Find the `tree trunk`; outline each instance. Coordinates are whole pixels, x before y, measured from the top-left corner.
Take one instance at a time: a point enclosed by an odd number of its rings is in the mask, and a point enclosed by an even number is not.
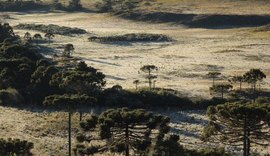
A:
[[[149,90],[151,90],[151,79],[149,77]]]
[[[135,87],[136,85],[136,91],[138,88],[138,84],[136,82]]]
[[[247,156],[251,155],[250,154],[250,131],[251,130],[247,129],[247,138],[246,136],[247,144]]]
[[[215,78],[213,76],[212,80],[213,78],[213,87],[215,84]]]
[[[72,114],[70,110],[69,112],[69,118],[68,125],[69,123],[68,132],[68,138],[69,148],[68,146],[69,150],[69,156],[71,156],[71,116]]]
[[[125,130],[125,145],[126,147],[125,152],[125,156],[129,156],[129,136],[128,125],[127,123]]]
[[[247,133],[246,129],[247,131],[246,122],[247,122],[245,117],[244,121],[244,125],[243,130],[244,131],[243,138],[243,156],[247,156],[247,139],[246,138],[247,134],[246,131]]]
[[[240,82],[240,92],[242,89],[242,82]]]
[[[222,96],[221,97],[223,101],[224,98],[224,90],[222,86],[222,93],[221,91]]]
[[[79,111],[79,121],[82,121],[83,113],[82,111]]]
[[[148,73],[149,85],[149,90],[151,90],[151,71],[149,69]]]

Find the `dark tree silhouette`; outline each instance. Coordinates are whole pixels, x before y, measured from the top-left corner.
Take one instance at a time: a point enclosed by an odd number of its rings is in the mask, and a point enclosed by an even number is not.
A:
[[[1,138],[0,141],[0,155],[3,156],[11,156],[15,155],[18,156],[23,156],[25,155],[30,156],[32,155],[31,150],[34,146],[34,144],[25,140],[16,139],[12,139],[10,138],[6,140]]]
[[[34,35],[32,39],[34,39],[32,40],[36,42],[37,45],[41,39],[42,41],[42,37],[41,34],[37,33],[35,34]]]
[[[4,41],[6,39],[10,39],[15,38],[15,35],[13,31],[13,28],[7,23],[1,24],[0,22],[0,43]]]
[[[91,106],[91,105],[95,100],[94,98],[90,97],[87,95],[71,94],[73,95],[64,94],[66,95],[53,95],[46,97],[43,103],[44,105],[52,107],[57,108],[57,107],[65,110],[68,111],[68,133],[68,140],[69,146],[68,144],[69,150],[69,156],[71,156],[72,151],[71,142],[71,118],[72,114],[76,109],[81,107],[85,105]]]
[[[70,0],[68,7],[69,9],[74,10],[82,9],[81,0]]]
[[[244,74],[243,77],[245,81],[246,82],[252,85],[252,88],[255,93],[256,90],[256,86],[258,81],[261,81],[266,78],[266,75],[259,69],[251,69],[251,70]]]
[[[53,76],[50,82],[50,85],[58,88],[63,91],[62,92],[66,93],[75,94],[79,93],[80,94],[87,94],[96,97],[102,90],[106,83],[105,79],[105,75],[103,73],[99,72],[94,68],[89,66],[89,68],[85,62],[79,62],[75,68],[75,69],[67,71],[59,72],[54,75]],[[83,112],[79,110],[80,114],[80,121],[82,118]]]
[[[152,72],[158,70],[158,69],[159,68],[154,65],[144,65],[144,66],[140,68],[140,70],[148,74],[146,77],[147,80],[148,78],[149,88],[151,91],[152,84],[152,80],[158,78],[154,75],[152,75]]]
[[[216,93],[221,94],[221,99],[224,99],[224,94],[229,92],[233,87],[232,85],[228,84],[218,84],[216,85],[215,85],[211,87],[210,86],[210,90],[211,94]]]
[[[244,81],[244,77],[242,76],[233,76],[230,80],[229,78],[229,82],[232,83],[239,83],[239,89],[241,92],[242,88],[242,85]]]
[[[64,49],[63,56],[67,57],[71,57],[71,55],[74,51],[75,48],[74,48],[73,44],[66,44],[64,47]]]
[[[117,109],[110,109],[104,112],[98,116],[93,116],[89,119],[81,123],[82,133],[77,138],[78,144],[76,150],[77,154],[84,155],[91,155],[98,152],[102,153],[106,151],[125,153],[126,156],[129,156],[131,150],[135,153],[144,155],[148,153],[151,145],[155,146],[156,142],[160,141],[164,141],[164,136],[168,133],[170,129],[169,124],[170,119],[167,117],[159,115],[154,115],[142,109],[130,110],[126,108],[121,108]],[[96,145],[94,146],[90,144],[94,140],[104,140],[105,145]],[[98,136],[93,135],[95,130],[100,132]]]
[[[250,149],[252,144],[260,145],[265,146],[269,146],[270,136],[269,132],[270,130],[270,109],[269,105],[257,104],[251,104],[243,102],[239,102],[237,103],[229,103],[216,106],[209,106],[207,113],[210,120],[209,124],[205,127],[204,132],[203,138],[206,142],[210,140],[213,142],[218,140],[222,142],[237,146],[243,146],[243,156],[250,156]]]
[[[55,35],[49,32],[45,34],[44,37],[48,39],[50,45],[52,39],[56,36]]]
[[[23,38],[28,41],[30,41],[32,38],[30,33],[28,32],[25,33]]]
[[[138,84],[141,82],[139,80],[135,80],[134,79],[133,84],[135,84],[136,91],[138,88]]]
[[[222,74],[218,72],[210,72],[206,75],[207,77],[212,79],[213,83],[212,85],[214,86],[215,84],[215,79],[216,79]]]

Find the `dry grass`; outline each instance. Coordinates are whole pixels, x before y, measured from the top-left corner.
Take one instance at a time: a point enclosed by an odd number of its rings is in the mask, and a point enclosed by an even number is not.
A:
[[[180,25],[170,24],[157,24],[129,21],[113,17],[108,14],[82,13],[62,13],[32,14],[25,15],[10,13],[11,17],[18,20],[5,20],[13,25],[20,23],[55,24],[62,26],[74,27],[78,27],[98,36],[110,36],[121,35],[129,33],[149,33],[166,35],[177,41],[170,43],[147,43],[119,44],[101,44],[92,42],[88,42],[88,35],[82,35],[73,37],[57,35],[54,40],[54,44],[46,45],[56,49],[57,53],[62,52],[61,46],[67,43],[72,43],[75,47],[75,52],[74,56],[84,59],[90,65],[99,69],[107,75],[108,87],[116,84],[120,84],[125,88],[133,88],[134,86],[132,82],[136,79],[143,81],[143,75],[139,70],[142,65],[147,64],[154,64],[159,67],[157,83],[157,87],[173,88],[177,90],[186,92],[192,96],[202,96],[209,97],[209,86],[211,82],[201,77],[211,70],[219,70],[223,75],[228,76],[235,71],[245,72],[252,68],[260,68],[265,72],[270,65],[268,61],[259,61],[247,60],[243,55],[247,56],[260,54],[262,56],[268,55],[269,51],[269,38],[265,34],[260,35],[251,28],[223,29],[189,29]],[[23,35],[26,30],[14,30],[19,34]],[[147,84],[140,84],[141,88]],[[270,82],[269,77],[265,82]],[[50,53],[46,56],[50,57]]]
[[[0,107],[0,125],[1,129],[0,131],[0,135],[5,138],[11,137],[12,138],[26,139],[34,143],[34,147],[33,152],[36,155],[42,156],[49,155],[67,155],[67,140],[68,120],[67,113],[63,112],[51,112],[53,113],[43,111],[41,112],[37,111],[37,112],[22,110],[11,108]],[[73,123],[72,127],[73,138],[78,131],[79,123],[78,114],[74,114],[72,119]]]

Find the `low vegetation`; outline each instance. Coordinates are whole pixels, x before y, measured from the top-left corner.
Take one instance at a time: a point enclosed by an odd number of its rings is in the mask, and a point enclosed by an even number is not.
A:
[[[5,0],[0,2],[0,10],[3,11],[26,11],[30,10],[31,7],[31,10],[40,9],[48,7],[47,5],[40,3],[36,1],[17,1],[11,0],[5,1]]]
[[[255,32],[269,32],[270,30],[270,24],[267,24],[267,25],[259,27],[255,29]]]
[[[0,141],[0,155],[6,156],[13,155],[18,155],[16,156],[25,155],[30,156],[32,155],[31,150],[34,146],[34,144],[30,142],[23,140],[16,139],[12,139],[10,138],[6,140],[1,138]]]
[[[132,33],[134,34],[129,34],[114,36],[101,37],[93,36],[88,38],[89,41],[93,42],[169,42],[173,40],[169,37],[165,35],[159,34],[136,34]]]
[[[89,33],[85,30],[78,28],[73,28],[62,26],[60,26],[52,24],[48,25],[38,24],[20,24],[14,27],[18,28],[16,29],[20,29],[31,30],[40,31],[44,33],[50,33],[54,34],[65,35],[69,36],[70,35],[76,35],[85,34]]]

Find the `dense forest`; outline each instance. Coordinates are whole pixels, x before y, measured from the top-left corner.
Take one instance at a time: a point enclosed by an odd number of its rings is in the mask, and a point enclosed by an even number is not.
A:
[[[118,84],[108,87],[105,74],[100,70],[73,56],[75,46],[69,42],[62,46],[64,52],[55,54],[51,57],[47,57],[42,54],[48,49],[39,43],[52,44],[56,35],[64,35],[71,36],[75,34],[89,34],[82,29],[51,25],[17,25],[16,28],[25,31],[24,37],[16,34],[9,23],[0,23],[0,105],[4,107],[11,107],[23,109],[34,109],[65,112],[69,115],[67,119],[68,127],[68,155],[82,155],[80,156],[109,153],[118,153],[126,156],[133,155],[176,156],[228,156],[233,154],[224,148],[212,148],[192,149],[184,147],[178,134],[172,133],[171,129],[170,118],[164,115],[157,114],[151,111],[158,108],[163,109],[192,110],[207,110],[208,121],[200,137],[203,142],[221,143],[242,148],[242,156],[249,156],[254,154],[252,148],[256,145],[267,147],[270,142],[270,91],[261,89],[263,80],[267,78],[267,74],[261,69],[253,68],[241,74],[228,78],[218,71],[211,71],[204,76],[211,84],[209,88],[211,98],[199,98],[189,97],[176,90],[156,86],[159,67],[154,64],[144,64],[139,70],[144,79],[137,79],[133,81],[133,89],[124,88]],[[84,8],[79,0],[71,0],[66,7],[59,0],[54,0],[52,4],[46,4],[39,1],[16,1],[0,2],[0,11],[26,11],[29,7],[58,9],[68,11],[75,11]],[[172,42],[173,38],[160,34],[131,34],[103,37],[94,36],[87,38],[89,42],[98,41],[102,43],[121,42]],[[35,145],[32,140],[22,140],[5,135],[0,141],[0,155],[32,155],[31,150]],[[119,10],[136,8],[143,1],[118,1],[104,0],[96,6],[103,12],[115,12]],[[72,117],[79,114],[80,123],[75,138],[72,138]],[[109,108],[99,114],[91,114],[86,110],[93,107]],[[36,30],[42,32],[33,34],[25,30]],[[145,87],[137,87],[141,83],[145,83]],[[217,80],[221,78],[226,79],[221,83]],[[72,139],[77,143],[72,147]],[[84,114],[90,114],[87,118]]]

